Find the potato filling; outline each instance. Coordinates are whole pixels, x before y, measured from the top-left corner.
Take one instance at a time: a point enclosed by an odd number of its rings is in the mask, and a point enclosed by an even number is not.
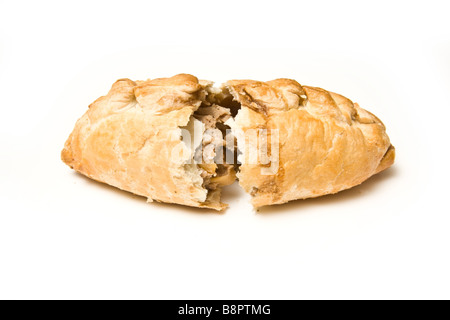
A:
[[[194,112],[194,118],[204,124],[204,130],[201,144],[195,151],[194,160],[200,170],[203,181],[203,187],[208,190],[213,191],[221,187],[232,184],[236,179],[236,172],[238,168],[235,160],[236,142],[234,138],[226,135],[231,133],[230,127],[224,123],[235,115],[240,107],[240,105],[234,102],[231,96],[226,90],[209,87],[207,96],[200,107]]]

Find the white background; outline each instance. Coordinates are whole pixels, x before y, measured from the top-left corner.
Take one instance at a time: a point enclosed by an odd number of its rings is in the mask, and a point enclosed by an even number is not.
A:
[[[448,141],[450,85],[450,28],[447,1],[306,1],[89,1],[0,1],[0,287],[0,298],[50,298],[225,299],[297,299],[334,298],[351,299],[450,298],[450,211],[448,207]],[[147,204],[144,199],[89,180],[73,172],[60,161],[60,151],[76,120],[93,100],[106,93],[117,78],[143,79],[174,75],[183,72],[219,82],[235,78],[270,79],[289,76],[303,84],[319,86],[345,95],[381,117],[398,152],[395,167],[350,190],[318,199],[299,201],[254,212],[248,197],[235,185],[225,191],[225,200],[231,207],[223,214],[164,204]]]

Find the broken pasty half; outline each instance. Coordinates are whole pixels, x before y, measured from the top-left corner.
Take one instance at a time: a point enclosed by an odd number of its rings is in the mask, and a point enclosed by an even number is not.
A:
[[[114,83],[109,93],[93,102],[86,113],[78,120],[62,151],[62,160],[73,169],[88,177],[147,198],[149,202],[156,201],[220,210],[228,207],[220,201],[221,188],[238,180],[243,189],[251,195],[254,207],[258,207],[335,193],[357,185],[393,164],[395,153],[381,121],[375,116],[343,96],[315,87],[302,86],[294,80],[280,79],[265,82],[249,80],[231,80],[216,88],[211,82],[186,74],[180,74],[173,77],[141,81],[121,79]]]

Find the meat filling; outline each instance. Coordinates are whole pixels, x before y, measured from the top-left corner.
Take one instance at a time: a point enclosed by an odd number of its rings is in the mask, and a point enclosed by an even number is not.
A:
[[[195,152],[194,158],[201,172],[201,176],[203,179],[203,187],[209,190],[215,190],[221,187],[232,184],[236,178],[236,172],[233,163],[227,163],[227,148],[233,150],[235,146],[226,146],[226,133],[231,128],[224,123],[233,116],[230,109],[219,105],[211,101],[204,101],[199,109],[194,113],[194,117],[205,125],[205,129],[201,145]]]

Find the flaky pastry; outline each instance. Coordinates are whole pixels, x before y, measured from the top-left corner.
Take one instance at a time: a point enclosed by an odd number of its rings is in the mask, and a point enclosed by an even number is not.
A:
[[[265,82],[249,80],[230,80],[217,89],[211,81],[199,80],[192,75],[180,74],[173,77],[143,81],[118,80],[106,96],[97,99],[77,122],[62,151],[62,160],[73,169],[93,179],[145,197],[149,200],[220,210],[228,207],[220,201],[220,189],[238,179],[243,189],[251,195],[253,206],[258,207],[335,193],[357,185],[393,164],[395,153],[382,122],[375,116],[343,96],[315,87],[302,86],[294,80],[280,79]],[[194,136],[187,144],[184,138],[186,131]],[[256,134],[256,140],[248,137]],[[258,161],[248,161],[252,157]]]

